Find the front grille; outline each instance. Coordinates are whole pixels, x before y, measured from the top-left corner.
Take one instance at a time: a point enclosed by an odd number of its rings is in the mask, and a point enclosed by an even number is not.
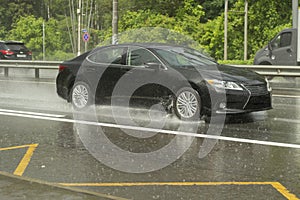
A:
[[[261,84],[259,85],[243,85],[247,88],[246,89],[250,91],[252,97],[253,96],[258,96],[265,95],[269,93],[267,87],[267,85],[265,84]]]
[[[249,100],[245,108],[243,109],[248,110],[259,110],[270,109],[272,107],[271,102],[271,96],[269,95],[266,95],[262,96],[252,96]]]

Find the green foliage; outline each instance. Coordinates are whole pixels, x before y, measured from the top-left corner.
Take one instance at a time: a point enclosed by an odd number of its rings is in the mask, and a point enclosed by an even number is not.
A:
[[[264,1],[251,0],[249,4],[248,33],[248,57],[252,59],[258,49],[262,48],[277,33],[283,29],[291,26],[291,12],[286,12],[286,10],[291,10],[291,1],[271,1],[267,3]],[[229,12],[228,21],[228,60],[239,60],[243,59],[244,49],[244,0],[239,0],[230,8],[236,12]],[[204,31],[203,35],[200,39],[200,42],[215,59],[223,59],[224,45],[224,14],[223,14],[213,20],[209,20],[204,26]]]
[[[121,19],[119,23],[119,26],[120,32],[130,29],[135,29],[143,27],[159,27],[170,28],[170,29],[174,27],[176,23],[175,19],[164,15],[152,12],[149,10],[141,10],[139,11],[129,11],[124,14]]]
[[[63,31],[59,30],[58,21],[52,18],[45,22],[42,18],[38,18],[38,19],[33,16],[29,16],[25,17],[21,17],[14,25],[13,23],[13,28],[10,32],[9,39],[22,41],[26,43],[26,45],[33,53],[33,57],[40,60],[43,49],[43,22],[45,25],[45,49],[46,55],[51,56],[57,54],[56,51],[64,51],[68,52],[66,48],[68,46],[64,44],[63,35]]]
[[[193,0],[185,0],[183,3],[183,7],[178,9],[176,17],[169,17],[169,16],[153,12],[149,10],[129,11],[125,13],[120,21],[120,32],[122,32],[120,36],[119,42],[123,41],[132,42],[165,42],[185,45],[189,44],[193,46],[201,46],[198,44],[196,44],[201,32],[200,19],[205,14],[203,11],[201,6],[196,4]],[[127,31],[132,30],[134,31]]]
[[[133,29],[126,31],[119,35],[119,43],[132,43],[130,42],[139,43],[145,42],[152,43],[164,43],[181,45],[186,46],[190,46],[198,49],[202,49],[201,48],[198,43],[193,40],[190,36],[177,32],[173,30],[157,27],[145,27],[143,28]]]
[[[120,42],[130,41],[135,42],[165,42],[195,46],[203,48],[216,59],[223,59],[224,55],[224,0],[119,0],[119,22]],[[63,59],[77,49],[77,16],[76,11],[78,4],[78,0],[37,0],[0,0],[0,40],[22,40],[33,51],[35,59],[42,59],[42,25],[45,21],[46,33],[46,59]],[[291,27],[292,1],[278,1],[248,0],[249,4],[248,33],[248,59],[253,59],[255,52],[266,45],[268,41],[284,28]],[[98,45],[111,42],[112,0],[82,0],[83,4],[82,28],[88,28],[91,37],[87,47],[91,49]],[[243,60],[244,48],[244,0],[229,0],[228,33],[228,60]],[[83,50],[85,44],[81,42]],[[145,27],[153,27],[149,30]],[[90,16],[90,25],[88,22]]]
[[[58,50],[56,51],[52,52],[54,53],[48,54],[46,52],[46,60],[53,61],[61,61],[68,60],[75,57],[76,56],[72,53],[68,53],[64,51]],[[35,56],[35,59],[38,60],[42,60],[43,58],[43,54],[37,52]]]
[[[8,39],[15,40],[17,40],[25,42],[29,49],[33,51],[37,51],[42,49],[42,36],[43,34],[42,29],[43,19],[41,18],[37,19],[33,16],[30,16],[26,17],[22,17],[11,27],[13,27],[11,31]]]
[[[241,60],[218,60],[219,65],[220,64],[233,65],[252,65],[253,63],[253,59],[249,59],[251,60],[245,60],[247,61]]]

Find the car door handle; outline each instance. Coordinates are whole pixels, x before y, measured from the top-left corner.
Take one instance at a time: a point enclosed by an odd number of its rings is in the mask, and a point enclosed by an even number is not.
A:
[[[123,75],[127,75],[132,74],[132,70],[128,68],[120,68],[120,70]]]
[[[97,70],[93,67],[87,67],[86,70],[88,72],[95,72]]]
[[[125,70],[121,71],[123,72],[123,75],[129,76],[130,75],[134,72],[126,70]]]

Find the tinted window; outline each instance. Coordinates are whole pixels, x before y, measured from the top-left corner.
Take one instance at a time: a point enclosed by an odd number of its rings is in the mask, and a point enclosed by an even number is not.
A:
[[[197,51],[190,49],[173,47],[175,48],[169,49],[156,49],[156,52],[165,60],[172,66],[176,67],[187,66],[201,66],[216,65],[216,62]]]
[[[6,45],[8,49],[13,50],[18,50],[16,51],[23,50],[27,50],[27,48],[22,44],[7,43]]]
[[[130,49],[128,53],[127,61],[127,65],[137,66],[141,66],[145,64],[146,63],[160,63],[156,57],[148,50],[143,48],[139,48],[137,49]]]
[[[290,32],[285,32],[287,33],[283,33],[278,36],[274,41],[272,44],[273,49],[289,46],[291,45],[291,43],[292,33]]]
[[[292,33],[288,32],[290,33],[283,33],[281,39],[280,47],[284,47],[292,45],[291,44]]]
[[[101,49],[96,51],[89,56],[88,59],[89,60],[96,63],[100,63],[117,64],[123,64],[123,55],[124,57],[126,53],[126,49],[122,47],[123,48],[116,48],[115,47],[111,48]]]

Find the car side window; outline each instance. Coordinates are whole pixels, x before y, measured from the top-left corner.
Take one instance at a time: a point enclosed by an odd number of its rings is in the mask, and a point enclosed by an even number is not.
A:
[[[91,61],[96,63],[111,64],[120,64],[120,65],[124,64],[123,62],[123,58],[126,54],[126,49],[122,47],[120,48],[111,47],[113,48],[111,48],[101,49],[97,50],[89,56],[88,57],[87,59]]]
[[[273,49],[275,49],[289,46],[291,45],[292,33],[290,32],[285,32],[287,33],[283,33],[278,36],[274,41],[272,44]]]
[[[146,49],[142,48],[131,48],[133,49],[129,49],[127,56],[127,65],[132,66],[144,66],[145,63],[160,63],[160,61],[155,57],[153,53]]]

